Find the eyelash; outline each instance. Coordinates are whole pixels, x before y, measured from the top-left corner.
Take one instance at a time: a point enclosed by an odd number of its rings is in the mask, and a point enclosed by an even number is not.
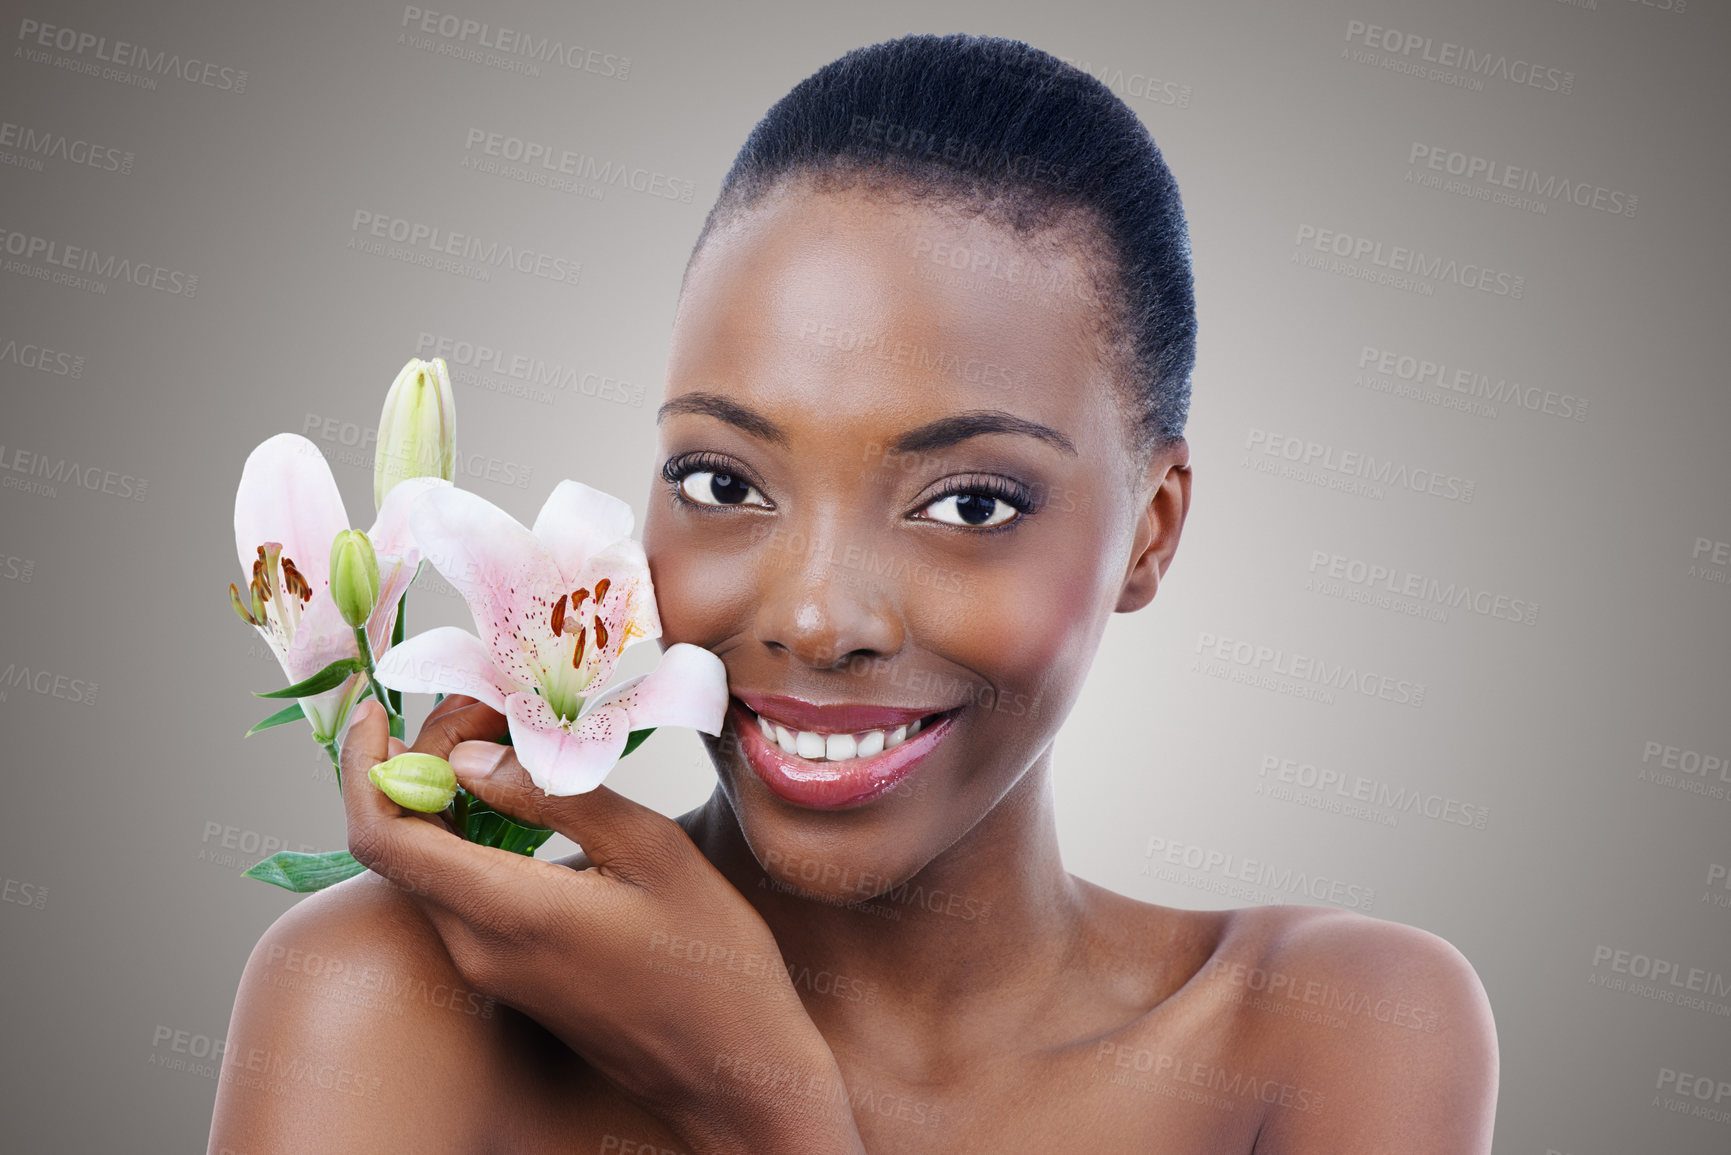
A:
[[[1001,475],[979,474],[958,479],[925,502],[922,509],[944,499],[964,494],[983,494],[1005,502],[1017,511],[1018,516],[999,525],[983,529],[959,526],[944,522],[934,522],[945,527],[985,535],[1010,531],[1039,510],[1039,504],[1025,486]],[[683,506],[707,512],[728,508],[724,506],[712,506],[692,500],[682,492],[683,479],[693,473],[708,471],[730,474],[756,487],[757,483],[730,461],[711,452],[700,451],[671,457],[662,467],[661,475],[673,499]]]

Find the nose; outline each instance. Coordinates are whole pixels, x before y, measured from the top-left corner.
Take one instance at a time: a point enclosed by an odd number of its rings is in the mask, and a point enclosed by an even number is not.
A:
[[[754,622],[754,637],[769,650],[786,652],[803,665],[820,670],[834,669],[860,657],[882,659],[899,652],[906,632],[889,582],[872,576],[865,563],[852,559],[861,551],[844,549],[836,540],[813,537],[803,543],[795,535],[782,542],[768,541],[759,547],[760,598]]]

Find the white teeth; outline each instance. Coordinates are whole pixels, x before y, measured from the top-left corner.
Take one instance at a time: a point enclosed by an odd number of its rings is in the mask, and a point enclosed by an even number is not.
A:
[[[886,730],[882,729],[853,733],[830,734],[810,731],[793,731],[780,724],[774,724],[760,716],[756,716],[761,731],[783,751],[808,760],[846,761],[855,758],[868,758],[894,747],[922,731],[922,719]]]

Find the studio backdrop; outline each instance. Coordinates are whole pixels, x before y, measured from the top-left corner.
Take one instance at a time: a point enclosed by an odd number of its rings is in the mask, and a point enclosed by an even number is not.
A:
[[[545,0],[264,4],[23,0],[7,6],[0,80],[0,719],[7,769],[0,818],[0,1113],[15,1151],[202,1151],[236,988],[251,946],[297,897],[239,873],[278,849],[340,849],[345,833],[329,761],[300,725],[241,737],[282,672],[231,607],[234,489],[250,448],[281,430],[305,435],[326,455],[356,524],[369,523],[379,402],[406,358],[446,358],[459,412],[457,481],[528,523],[558,480],[574,477],[646,508],[671,320],[684,263],[736,149],[773,101],[845,50],[918,30],[1018,37],[1099,77],[1147,123],[1179,182],[1192,234],[1200,327],[1191,424],[1194,500],[1176,560],[1150,607],[1115,619],[1054,754],[1063,851],[1075,874],[1145,901],[1199,909],[1293,902],[1341,907],[1441,934],[1472,961],[1490,997],[1501,1047],[1498,1155],[1724,1152],[1731,1147],[1731,413],[1726,368],[1731,15],[1701,0],[1219,2],[558,4]],[[609,784],[670,815],[698,804],[715,779],[695,734],[670,729],[621,765]],[[452,587],[427,572],[409,601],[416,629],[471,621]],[[934,250],[945,275],[992,276]],[[1342,1014],[1381,1014],[1346,991]]]

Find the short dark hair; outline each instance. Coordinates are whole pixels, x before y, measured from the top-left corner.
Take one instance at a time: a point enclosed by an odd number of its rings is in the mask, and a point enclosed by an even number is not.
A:
[[[794,178],[814,178],[823,189],[867,185],[883,194],[953,202],[1024,235],[1079,214],[1104,246],[1111,269],[1093,271],[1105,284],[1103,325],[1110,327],[1136,415],[1133,445],[1141,453],[1183,436],[1188,410],[1196,324],[1189,235],[1176,182],[1150,132],[1128,106],[1095,77],[1021,41],[991,36],[914,34],[854,49],[806,78],[770,108],[739,150],[692,250],[692,262],[709,235]]]

